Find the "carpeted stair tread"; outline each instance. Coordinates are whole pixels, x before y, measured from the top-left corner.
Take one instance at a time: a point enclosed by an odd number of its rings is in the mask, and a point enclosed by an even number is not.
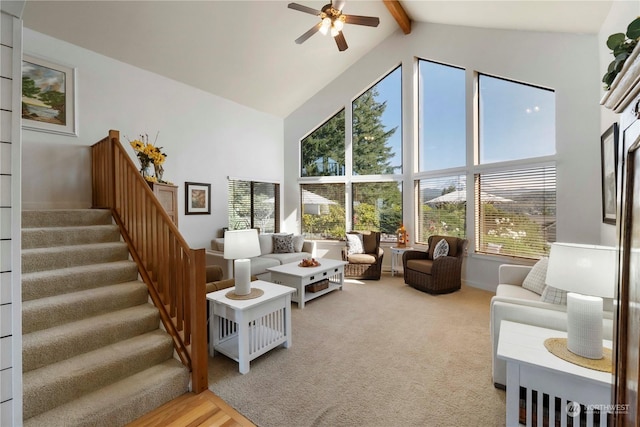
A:
[[[71,426],[80,427],[114,427],[123,426],[160,406],[166,402],[176,398],[188,391],[189,371],[173,358],[132,376],[85,395],[74,401],[63,405],[24,421],[24,427],[67,427]]]
[[[111,212],[105,209],[53,209],[51,210],[26,210],[22,211],[22,228],[47,227],[76,226],[113,224]]]
[[[25,334],[102,314],[107,312],[147,303],[148,293],[146,285],[140,281],[133,281],[103,287],[23,302],[22,309],[23,318],[22,329]]]
[[[107,313],[99,316],[23,335],[22,347],[23,357],[23,371],[25,372],[45,366],[87,352],[158,329],[160,318],[158,311],[153,305],[146,303],[141,305]]]
[[[23,410],[24,418],[29,418],[68,402],[141,371],[152,365],[160,363],[172,357],[173,343],[169,335],[160,329],[58,362],[23,374]]]
[[[112,242],[110,243],[102,243],[44,248],[26,249],[22,251],[22,272],[27,273],[38,271],[53,270],[75,266],[123,260],[128,259],[129,254],[127,246],[124,242]]]
[[[22,230],[22,249],[27,249],[60,246],[66,246],[82,244],[111,242],[120,241],[120,234],[118,226],[114,224],[108,225],[76,226],[63,227],[29,228]]]
[[[22,274],[22,300],[25,301],[100,287],[106,285],[136,280],[138,275],[137,265],[131,260],[109,262],[71,267],[54,270],[48,270]]]

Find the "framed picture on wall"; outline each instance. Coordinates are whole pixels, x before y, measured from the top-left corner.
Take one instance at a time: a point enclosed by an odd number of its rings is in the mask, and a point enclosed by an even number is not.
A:
[[[189,182],[185,182],[185,215],[202,214],[211,214],[211,184]]]
[[[53,63],[47,60],[24,54],[22,64],[22,129],[53,133],[72,136],[77,136],[76,106],[75,99],[75,68]]]
[[[601,164],[602,194],[602,208],[603,222],[616,225],[616,180],[617,160],[618,132],[618,123],[614,123],[601,137]]]

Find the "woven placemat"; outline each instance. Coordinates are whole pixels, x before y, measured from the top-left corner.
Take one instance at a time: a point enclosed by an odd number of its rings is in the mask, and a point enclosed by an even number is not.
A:
[[[590,359],[575,354],[567,349],[567,338],[549,338],[544,341],[544,344],[548,351],[560,358],[574,364],[587,368],[604,372],[612,373],[612,353],[611,349],[603,348],[603,358],[599,359]]]
[[[235,300],[245,300],[257,298],[263,295],[264,291],[263,290],[258,288],[252,287],[249,294],[245,295],[237,295],[234,290],[228,292],[225,296],[230,299]]]

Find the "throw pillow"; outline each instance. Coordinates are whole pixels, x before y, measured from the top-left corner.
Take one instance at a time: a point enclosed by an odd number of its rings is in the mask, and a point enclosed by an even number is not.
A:
[[[301,252],[304,244],[304,236],[302,235],[294,235],[293,237],[293,241],[294,251],[297,252]]]
[[[347,254],[349,255],[356,254],[360,254],[364,253],[363,244],[363,238],[361,234],[357,233],[346,233],[347,249]]]
[[[293,253],[294,251],[293,238],[293,234],[273,234],[273,253]]]
[[[563,290],[552,287],[547,285],[542,293],[541,297],[541,301],[554,304],[565,305],[567,304],[566,300],[566,296],[567,292]]]
[[[546,277],[548,262],[548,257],[543,257],[534,265],[522,283],[522,287],[531,291],[541,296],[546,286]]]
[[[362,233],[363,245],[363,253],[371,254],[376,253],[378,245],[378,232],[370,232],[366,234]]]
[[[445,239],[441,239],[436,245],[434,249],[433,256],[434,260],[438,258],[443,256],[447,256],[449,252],[449,246],[446,240]]]

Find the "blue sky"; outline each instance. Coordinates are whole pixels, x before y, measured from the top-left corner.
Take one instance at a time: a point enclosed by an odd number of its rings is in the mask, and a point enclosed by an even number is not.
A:
[[[555,154],[555,95],[553,91],[484,75],[480,75],[480,163],[488,163]],[[421,86],[419,101],[421,112],[419,122],[421,133],[419,170],[434,170],[466,166],[466,131],[465,70],[428,61],[421,61],[419,67]],[[382,118],[386,130],[398,126],[397,131],[388,142],[398,157],[392,160],[392,164],[399,165],[402,151],[401,111],[402,107],[401,86],[401,69],[400,66],[377,84],[378,101],[387,101],[387,108]]]

